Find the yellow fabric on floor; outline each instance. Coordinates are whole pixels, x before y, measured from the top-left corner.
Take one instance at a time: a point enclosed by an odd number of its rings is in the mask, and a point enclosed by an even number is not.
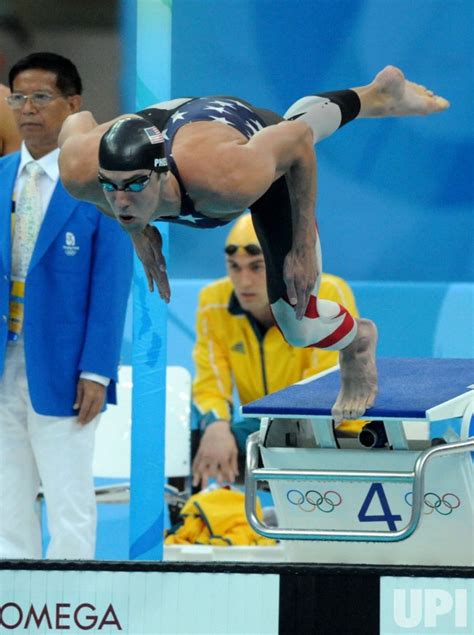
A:
[[[201,492],[189,498],[181,512],[184,522],[175,533],[169,534],[165,539],[165,544],[208,544],[216,546],[256,546],[266,546],[275,544],[275,541],[261,536],[250,527],[245,514],[244,493],[223,488],[207,492]],[[257,517],[261,520],[263,515],[260,502],[257,498],[257,505],[256,509]]]

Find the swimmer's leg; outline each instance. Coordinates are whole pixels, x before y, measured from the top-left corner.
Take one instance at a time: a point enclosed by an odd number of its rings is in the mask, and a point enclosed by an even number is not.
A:
[[[323,349],[340,351],[339,360],[341,376],[341,388],[332,410],[336,426],[345,419],[358,419],[373,405],[377,392],[377,373],[375,359],[377,339],[377,330],[374,323],[366,319],[356,319],[341,305],[335,302],[318,298],[316,288],[312,291],[304,317],[298,321],[293,308],[286,297],[280,298],[271,304],[271,309],[277,324],[286,340],[295,347],[313,347]]]
[[[426,115],[444,111],[449,107],[449,102],[421,85],[408,81],[400,70],[392,66],[388,66],[378,73],[370,84],[348,90],[338,91],[303,97],[293,104],[285,114],[285,119],[302,118],[312,127],[316,143],[330,135],[340,127],[357,118],[373,118],[414,115]]]
[[[359,115],[361,108],[361,102],[357,92],[350,90],[345,90],[341,91],[336,91],[303,97],[293,104],[284,115],[284,119],[293,120],[300,118],[306,122],[312,129],[315,144],[319,142],[332,134],[340,127],[353,120]]]
[[[374,323],[366,319],[356,319],[341,305],[335,302],[318,298],[319,278],[312,292],[304,315],[301,320],[297,320],[294,308],[289,302],[286,294],[271,303],[271,309],[276,322],[285,338],[292,346],[309,347],[340,351],[339,360],[341,372],[341,388],[332,412],[336,425],[344,419],[358,419],[373,405],[377,391],[377,374],[375,360],[377,337],[377,330]],[[319,238],[316,244],[316,255],[318,271],[322,271]]]
[[[377,377],[375,363],[375,352],[377,337],[375,325],[368,320],[356,319],[341,305],[335,302],[318,298],[320,277],[316,280],[304,317],[297,321],[294,309],[289,302],[283,277],[283,263],[292,243],[291,218],[291,206],[285,182],[281,178],[252,208],[252,219],[264,256],[266,268],[268,297],[276,323],[285,338],[291,345],[301,347],[313,347],[340,351],[341,381],[341,390],[334,407],[333,414],[337,425],[344,419],[359,418],[373,403],[377,389]],[[320,244],[318,237],[315,246],[318,271],[322,271],[322,260]]]
[[[367,408],[373,405],[377,392],[377,373],[375,359],[377,340],[377,330],[375,325],[372,321],[365,319],[357,319],[357,333],[350,345],[340,350],[339,358],[341,378],[341,387],[336,401],[333,407],[332,412],[336,425],[344,419],[356,419],[362,416]]]

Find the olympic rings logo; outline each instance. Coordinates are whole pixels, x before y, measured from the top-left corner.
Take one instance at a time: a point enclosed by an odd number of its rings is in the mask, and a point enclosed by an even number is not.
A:
[[[423,511],[425,515],[431,514],[435,511],[441,515],[445,516],[450,515],[453,511],[461,506],[461,500],[455,493],[447,493],[440,497],[439,495],[433,492],[427,492],[424,496],[424,504],[427,510]],[[412,492],[408,492],[405,496],[405,501],[411,508],[413,495]]]
[[[293,505],[298,507],[301,511],[308,512],[312,512],[318,509],[322,512],[327,513],[333,512],[336,507],[340,506],[342,502],[342,498],[340,494],[333,490],[327,491],[323,494],[315,490],[309,490],[304,494],[300,490],[292,489],[286,493],[287,500]]]

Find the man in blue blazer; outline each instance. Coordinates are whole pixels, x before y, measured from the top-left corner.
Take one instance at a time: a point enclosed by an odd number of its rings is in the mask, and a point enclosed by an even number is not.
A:
[[[11,68],[9,77],[11,93],[7,100],[17,122],[23,141],[21,151],[0,159],[0,558],[41,558],[41,534],[34,503],[41,483],[47,503],[51,539],[47,554],[48,558],[93,558],[95,549],[96,511],[92,472],[95,429],[106,402],[115,404],[115,388],[126,306],[132,272],[132,253],[129,239],[116,223],[102,214],[92,205],[75,200],[65,191],[59,179],[57,137],[66,117],[80,109],[82,86],[76,67],[67,59],[53,53],[35,53],[24,58]]]

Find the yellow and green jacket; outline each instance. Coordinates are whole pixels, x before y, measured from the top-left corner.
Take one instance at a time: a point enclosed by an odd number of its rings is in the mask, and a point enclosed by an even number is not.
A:
[[[205,544],[215,546],[270,546],[275,544],[274,540],[262,537],[255,532],[248,523],[245,512],[245,497],[243,492],[225,488],[221,488],[216,490],[202,491],[190,497],[180,512],[180,522],[166,533],[165,545],[194,544]],[[264,519],[260,499],[256,497],[256,515],[259,520]]]
[[[297,348],[286,343],[279,329],[272,325],[263,335],[254,318],[241,307],[233,291],[233,286],[229,278],[225,277],[205,286],[200,293],[197,314],[197,339],[193,353],[196,371],[193,387],[193,403],[199,414],[201,428],[217,420],[232,421],[233,409],[233,392],[234,386],[243,405],[274,392],[333,366],[338,363],[338,352],[311,348]],[[318,297],[341,303],[354,317],[358,314],[352,290],[344,280],[334,275],[323,274]],[[356,422],[345,422],[339,429],[349,432],[361,428]]]

